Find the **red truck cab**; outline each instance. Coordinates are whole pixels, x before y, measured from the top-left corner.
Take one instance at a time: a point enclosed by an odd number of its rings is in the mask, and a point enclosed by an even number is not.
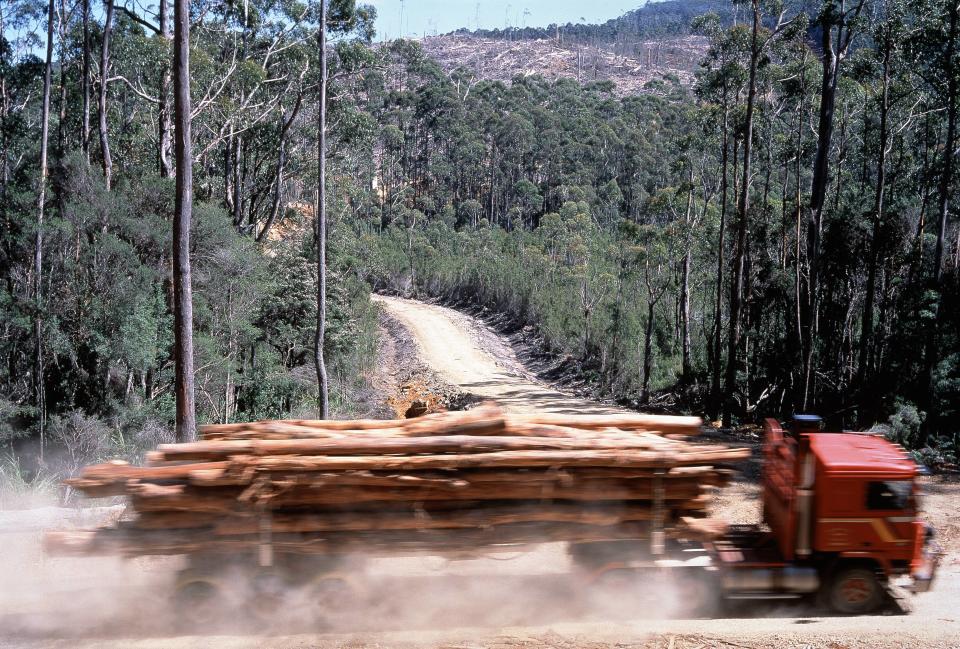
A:
[[[762,525],[728,525],[718,538],[703,542],[680,541],[664,549],[651,542],[652,561],[601,560],[594,575],[601,576],[629,569],[666,568],[674,571],[686,599],[708,608],[719,593],[725,600],[788,599],[812,597],[842,614],[868,614],[907,591],[920,592],[930,589],[940,556],[931,527],[921,519],[918,467],[903,448],[875,434],[822,432],[819,416],[797,415],[787,431],[774,419],[765,420],[762,477]]]
[[[919,518],[920,493],[916,480],[919,469],[903,448],[875,434],[821,432],[819,417],[797,416],[790,431],[785,431],[776,420],[769,419],[764,422],[764,463],[762,477],[763,521],[770,529],[769,537],[743,546],[746,539],[734,537],[717,545],[722,553],[734,547],[742,551],[739,565],[727,561],[727,569],[750,568],[747,558],[766,546],[767,566],[778,572],[789,568],[806,576],[800,580],[780,579],[779,583],[786,592],[812,592],[813,583],[831,606],[842,613],[862,613],[878,608],[888,587],[903,576],[909,578],[912,591],[928,590],[935,573],[938,553],[932,539],[932,529]]]

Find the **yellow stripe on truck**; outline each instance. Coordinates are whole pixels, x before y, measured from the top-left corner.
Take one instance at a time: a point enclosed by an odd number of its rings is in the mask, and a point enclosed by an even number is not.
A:
[[[910,541],[907,539],[903,539],[897,536],[884,518],[822,518],[817,520],[820,523],[857,523],[870,524],[873,529],[883,542],[888,543],[904,544]]]

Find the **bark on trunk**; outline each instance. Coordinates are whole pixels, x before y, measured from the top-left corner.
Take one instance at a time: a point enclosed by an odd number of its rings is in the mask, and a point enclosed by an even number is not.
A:
[[[869,363],[873,337],[873,326],[877,271],[881,244],[881,227],[883,219],[888,129],[889,87],[889,65],[892,46],[888,39],[884,46],[882,87],[880,101],[880,117],[878,137],[879,145],[879,153],[872,214],[872,235],[870,245],[869,262],[858,360],[858,373],[857,384],[861,394],[861,407],[864,411],[859,414],[860,423],[866,423],[866,419],[873,414],[865,411],[866,404],[869,400],[864,399],[864,391],[870,372]]]
[[[818,135],[811,188],[807,238],[808,277],[803,304],[802,385],[800,400],[804,411],[812,404],[811,392],[814,372],[820,291],[819,286],[819,265],[823,210],[829,178],[829,160],[834,124],[835,101],[841,60],[850,44],[852,37],[851,23],[856,20],[864,5],[864,0],[860,0],[853,8],[846,12],[842,2],[837,6],[832,2],[823,9],[821,29],[822,70],[820,103],[818,121]],[[838,27],[834,44],[834,27]]]
[[[268,235],[283,207],[283,177],[286,161],[286,143],[289,131],[301,108],[303,96],[301,92],[298,96],[295,104],[290,114],[283,119],[278,145],[278,155],[273,199],[269,215],[260,232],[256,237],[256,242],[262,242]]]
[[[171,121],[169,101],[171,78],[169,62],[164,66],[159,99],[159,138],[158,153],[160,176],[166,178],[172,177],[173,172],[173,165],[171,159]],[[168,22],[168,0],[159,0],[158,16],[160,37],[164,40],[165,46],[170,47],[170,36]]]
[[[919,445],[925,444],[930,431],[937,428],[938,423],[933,403],[934,374],[938,358],[940,326],[943,318],[942,300],[943,280],[943,261],[949,212],[950,193],[953,179],[957,133],[958,88],[956,71],[953,64],[956,53],[956,41],[960,30],[958,14],[959,10],[957,2],[950,2],[950,8],[948,42],[945,57],[944,75],[948,78],[947,107],[947,128],[944,150],[943,168],[939,185],[937,234],[932,279],[936,302],[932,330],[926,337],[924,387],[921,392],[923,396],[921,407],[928,414],[920,433]]]
[[[40,175],[37,207],[38,211],[34,248],[33,289],[36,311],[34,322],[34,386],[39,425],[40,441],[40,458],[43,459],[45,440],[45,418],[46,412],[44,380],[42,294],[43,250],[43,236],[48,168],[48,150],[50,103],[55,9],[54,0],[49,0],[47,14],[47,36],[42,105],[40,155]]]
[[[90,0],[82,0],[82,64],[81,83],[82,105],[81,148],[88,165],[90,161],[90,96],[91,74],[91,60],[89,26],[90,14]]]
[[[723,426],[730,427],[732,418],[733,396],[736,390],[737,357],[740,344],[741,326],[741,315],[747,242],[748,222],[750,205],[749,194],[751,175],[753,126],[757,84],[756,80],[760,54],[759,35],[761,24],[759,3],[754,2],[750,68],[744,133],[742,178],[738,201],[737,215],[738,219],[731,286],[731,290],[724,406],[723,411]]]
[[[330,418],[328,378],[324,354],[324,347],[326,320],[326,240],[327,234],[326,211],[326,112],[328,73],[327,66],[326,22],[327,18],[327,0],[320,0],[320,27],[318,35],[321,75],[319,104],[318,145],[318,193],[316,221],[317,269],[317,319],[314,344],[314,353],[318,387],[319,413],[322,419]]]
[[[174,95],[176,127],[175,147],[176,163],[176,194],[173,230],[173,253],[175,345],[176,440],[183,441],[193,439],[196,430],[194,388],[192,288],[190,253],[190,239],[193,188],[192,165],[190,74],[189,46],[190,32],[189,0],[174,0]]]
[[[110,58],[110,39],[112,27],[114,8],[114,0],[105,0],[105,20],[102,41],[100,64],[100,73],[101,77],[98,102],[99,122],[99,136],[102,154],[102,164],[106,188],[110,191],[112,184],[112,161],[110,153],[107,108],[107,94]]]
[[[684,257],[682,266],[680,310],[682,329],[681,337],[682,341],[682,383],[689,386],[693,380],[691,330],[690,319],[691,315],[690,294],[690,278],[692,262],[692,231],[693,225],[691,221],[693,202],[693,174],[691,169],[689,181],[690,185],[687,201],[685,223],[686,228]]]
[[[724,95],[724,107],[722,133],[720,221],[718,233],[716,287],[711,368],[712,372],[711,381],[711,415],[715,417],[720,414],[722,407],[721,389],[722,335],[722,306],[724,263],[724,254],[726,219],[729,187],[728,178],[729,154],[729,110],[727,104],[727,92],[725,88]]]
[[[65,44],[67,36],[68,27],[67,22],[68,14],[65,0],[60,0],[59,11],[59,22],[58,37],[60,41],[59,46],[59,66],[60,70],[58,108],[57,157],[62,157],[66,149],[67,103],[67,86],[66,82],[67,72]]]

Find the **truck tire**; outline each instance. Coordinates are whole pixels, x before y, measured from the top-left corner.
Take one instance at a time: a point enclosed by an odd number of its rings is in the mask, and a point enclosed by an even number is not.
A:
[[[191,632],[218,628],[224,619],[224,612],[230,608],[231,603],[225,595],[223,586],[216,578],[198,571],[186,570],[179,574],[173,595],[173,609],[176,616],[176,622],[182,631]]]
[[[828,603],[833,610],[839,613],[847,615],[863,615],[874,611],[880,606],[883,600],[883,593],[875,571],[868,568],[857,567],[853,568],[842,569],[836,573],[830,583],[828,594]]]
[[[317,576],[307,588],[307,606],[312,618],[312,623],[324,629],[334,628],[345,619],[349,619],[363,609],[365,601],[363,590],[349,575],[340,573],[332,573]]]
[[[722,602],[720,595],[720,586],[715,575],[699,570],[682,569],[677,571],[675,588],[681,615],[696,618],[714,618],[721,612]]]

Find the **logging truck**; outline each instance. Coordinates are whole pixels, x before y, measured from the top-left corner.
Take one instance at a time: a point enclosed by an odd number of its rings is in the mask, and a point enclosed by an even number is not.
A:
[[[872,434],[822,432],[819,416],[798,414],[786,430],[775,419],[767,419],[763,425],[762,525],[733,525],[715,539],[697,544],[659,543],[655,529],[651,553],[662,558],[624,562],[613,556],[614,548],[572,547],[585,563],[592,560],[598,579],[656,566],[707,572],[704,579],[684,579],[691,598],[703,602],[719,593],[726,600],[815,598],[840,614],[865,614],[876,610],[889,598],[930,590],[941,553],[932,528],[920,518],[921,500],[917,466],[901,447]]]
[[[468,411],[432,415],[408,420],[351,422],[295,420],[205,426],[201,442],[159,445],[142,468],[119,462],[91,466],[66,483],[91,497],[127,495],[134,516],[97,530],[47,534],[47,549],[55,554],[182,555],[188,560],[175,588],[183,619],[201,621],[232,587],[222,575],[241,574],[250,601],[264,613],[297,588],[329,616],[348,604],[357,557],[411,554],[456,557],[554,541],[566,541],[578,585],[641,583],[654,571],[674,578],[684,601],[707,607],[729,600],[815,598],[842,614],[866,614],[893,598],[930,589],[940,556],[933,531],[920,517],[921,503],[917,465],[900,447],[875,434],[823,432],[819,417],[798,414],[785,429],[774,419],[765,420],[761,474],[762,524],[732,525],[707,517],[710,490],[725,484],[732,472],[724,465],[751,457],[750,450],[687,441],[702,430],[699,418],[638,415],[508,415],[491,403]]]

